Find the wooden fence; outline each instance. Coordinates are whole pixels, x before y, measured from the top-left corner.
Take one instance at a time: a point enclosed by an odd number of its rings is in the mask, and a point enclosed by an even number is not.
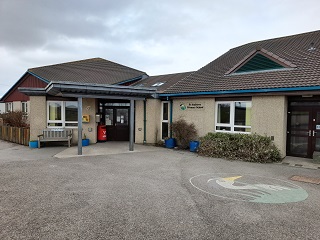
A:
[[[30,129],[28,128],[11,127],[7,126],[0,126],[0,139],[3,140],[19,144],[27,146],[29,145],[30,137]]]

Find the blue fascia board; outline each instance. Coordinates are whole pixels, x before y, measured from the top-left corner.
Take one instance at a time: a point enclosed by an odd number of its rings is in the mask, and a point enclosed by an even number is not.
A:
[[[26,72],[33,76],[43,81],[48,84],[49,82],[50,84],[50,81],[44,78],[39,76],[32,72],[28,71]]]
[[[302,87],[282,88],[277,88],[257,89],[235,90],[220,91],[202,92],[198,92],[178,93],[167,94],[165,93],[159,94],[160,97],[172,97],[191,96],[211,95],[237,94],[254,93],[260,93],[279,92],[283,92],[302,91],[309,91],[320,90],[320,86],[310,86],[306,87]]]

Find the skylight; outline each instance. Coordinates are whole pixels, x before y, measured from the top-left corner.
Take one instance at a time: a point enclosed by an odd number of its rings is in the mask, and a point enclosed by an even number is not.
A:
[[[157,87],[163,85],[165,83],[161,82],[158,82],[152,85],[153,87]]]

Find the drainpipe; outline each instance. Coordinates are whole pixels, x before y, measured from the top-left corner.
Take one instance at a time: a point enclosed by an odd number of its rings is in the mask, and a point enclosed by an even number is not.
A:
[[[144,123],[144,137],[143,144],[146,144],[146,121],[147,123],[146,116],[146,98],[144,101],[144,121],[143,119]]]
[[[171,98],[170,101],[170,126],[169,124],[170,128],[170,138],[172,138],[172,128],[171,128],[173,120],[173,102]]]

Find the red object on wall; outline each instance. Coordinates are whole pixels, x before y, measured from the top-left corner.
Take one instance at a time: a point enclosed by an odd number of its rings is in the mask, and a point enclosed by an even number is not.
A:
[[[98,137],[97,137],[99,142],[102,142],[107,141],[106,125],[98,125]]]

